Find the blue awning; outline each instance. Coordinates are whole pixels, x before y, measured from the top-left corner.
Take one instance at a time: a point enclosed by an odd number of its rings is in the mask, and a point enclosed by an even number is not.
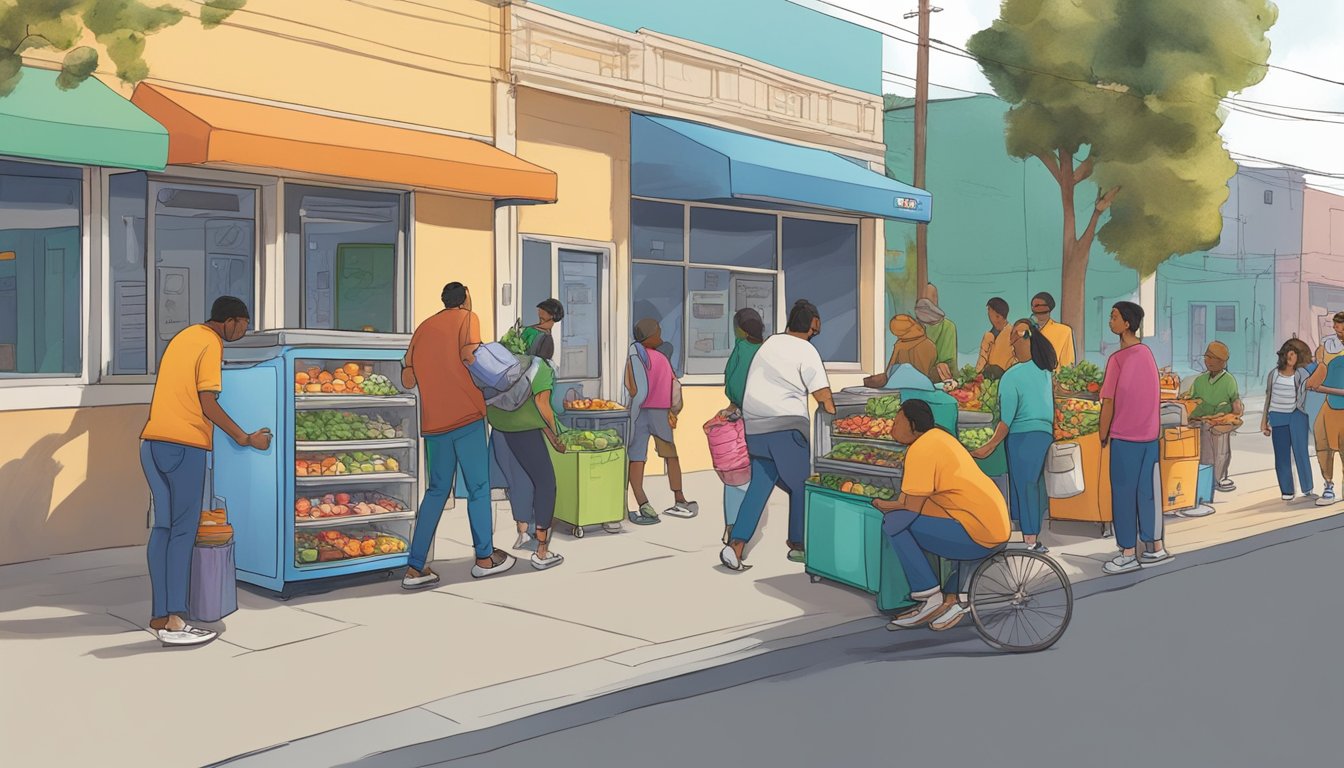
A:
[[[787,206],[925,223],[931,218],[931,194],[878,174],[847,158],[822,150],[807,148],[676,119],[631,114],[632,195],[643,197],[709,202],[760,201]]]

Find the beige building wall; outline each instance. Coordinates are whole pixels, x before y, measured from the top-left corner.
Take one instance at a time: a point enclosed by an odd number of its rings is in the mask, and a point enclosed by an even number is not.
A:
[[[1310,285],[1328,286],[1344,293],[1344,196],[1309,187],[1304,190],[1302,254],[1297,289],[1301,292],[1296,298],[1298,335],[1314,346],[1320,343],[1321,328],[1326,317],[1344,309],[1344,303],[1327,307],[1312,301]]]
[[[412,310],[414,323],[418,323],[442,309],[441,293],[444,285],[454,281],[462,282],[472,293],[473,310],[480,316],[482,335],[493,339],[495,332],[494,304],[490,299],[495,280],[492,252],[494,240],[494,205],[492,201],[469,200],[443,195],[417,193],[414,198],[414,250]]]

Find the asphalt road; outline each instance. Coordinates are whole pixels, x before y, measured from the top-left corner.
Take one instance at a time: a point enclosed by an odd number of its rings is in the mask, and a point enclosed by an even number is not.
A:
[[[1344,621],[1344,591],[1340,587],[1344,521],[1328,520],[1181,557],[1144,573],[1081,584],[1070,630],[1053,650],[1023,657],[992,653],[967,626],[949,633],[872,631],[775,653],[598,699],[501,727],[377,755],[355,764],[363,767],[448,765],[484,768],[610,766],[894,766],[898,765],[1078,767],[1336,765],[1344,742],[1344,665],[1340,661]]]

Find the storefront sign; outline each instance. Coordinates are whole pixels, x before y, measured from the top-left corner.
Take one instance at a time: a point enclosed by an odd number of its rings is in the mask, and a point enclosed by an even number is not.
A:
[[[917,199],[902,197],[896,197],[896,204],[898,208],[910,210],[917,210],[919,207],[919,203]]]

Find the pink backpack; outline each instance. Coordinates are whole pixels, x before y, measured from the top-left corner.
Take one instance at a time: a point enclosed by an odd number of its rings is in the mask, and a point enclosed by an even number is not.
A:
[[[713,466],[723,483],[730,486],[742,486],[750,481],[750,460],[745,439],[744,426],[741,419],[730,420],[716,414],[712,419],[704,424],[703,428],[707,436]]]

